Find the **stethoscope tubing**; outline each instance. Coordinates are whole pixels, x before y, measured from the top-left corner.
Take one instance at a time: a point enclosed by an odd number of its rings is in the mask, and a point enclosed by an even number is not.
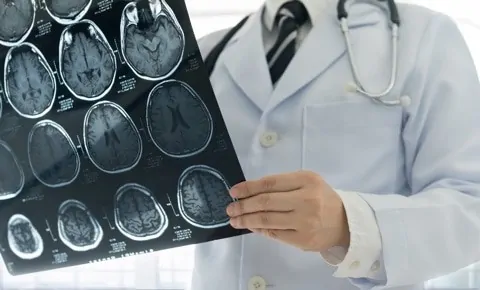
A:
[[[397,78],[398,56],[398,32],[400,24],[400,21],[397,7],[394,0],[377,0],[380,1],[387,1],[390,13],[391,29],[392,56],[391,71],[391,76],[388,84],[385,90],[379,93],[373,93],[366,90],[359,77],[358,70],[353,52],[348,25],[348,13],[345,6],[347,0],[339,0],[337,6],[337,12],[342,32],[344,36],[347,48],[348,55],[350,59],[350,64],[356,87],[356,91],[374,100],[382,103],[386,105],[397,105],[402,104],[402,100],[395,100],[391,101],[387,100],[382,100],[382,98],[388,95],[393,89]]]

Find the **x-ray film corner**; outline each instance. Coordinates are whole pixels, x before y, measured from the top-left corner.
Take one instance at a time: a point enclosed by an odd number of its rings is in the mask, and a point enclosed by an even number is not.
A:
[[[185,2],[177,0],[38,0],[13,0],[0,3],[0,60],[3,67],[0,88],[0,233],[0,255],[11,275],[20,275],[109,260],[237,236],[247,233],[230,227],[226,207],[233,201],[229,194],[229,187],[245,179],[216,100],[195,39]]]

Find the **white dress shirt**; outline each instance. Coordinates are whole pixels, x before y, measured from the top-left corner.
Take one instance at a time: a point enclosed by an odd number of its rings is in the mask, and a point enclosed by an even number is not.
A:
[[[376,277],[376,273],[382,273],[377,270],[384,266],[379,262],[381,261],[382,247],[380,234],[373,211],[369,206],[357,193],[340,191],[337,191],[344,204],[348,221],[350,233],[350,246],[348,250],[340,247],[331,249],[321,254],[328,264],[338,267],[333,276],[345,278],[351,278],[368,277],[374,279],[381,279],[385,277]],[[264,23],[263,36],[265,52],[269,51],[273,46],[279,33],[278,29],[275,25],[275,16],[280,7],[289,0],[266,0],[263,18]],[[301,0],[305,6],[309,14],[309,20],[300,28],[298,37],[296,41],[296,47],[299,48],[311,29],[329,6],[330,5],[336,5],[337,1],[331,0]]]

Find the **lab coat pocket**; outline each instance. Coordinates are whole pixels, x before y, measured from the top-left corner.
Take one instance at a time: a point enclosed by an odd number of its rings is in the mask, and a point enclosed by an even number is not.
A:
[[[371,102],[337,102],[339,103],[315,104],[308,105],[304,108],[303,117],[303,128],[302,169],[317,172],[333,185],[353,189],[361,189],[359,183],[369,188],[381,186],[378,179],[391,180],[396,174],[401,145],[402,107],[389,107]]]

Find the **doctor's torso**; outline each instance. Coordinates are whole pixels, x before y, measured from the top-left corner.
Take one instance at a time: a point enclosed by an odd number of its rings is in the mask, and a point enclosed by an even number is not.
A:
[[[406,195],[410,192],[406,176],[402,132],[406,115],[415,113],[415,99],[421,98],[421,92],[408,91],[410,79],[416,73],[415,56],[422,40],[422,32],[434,15],[429,11],[417,7],[398,5],[403,22],[400,30],[398,75],[395,87],[386,99],[396,99],[407,91],[414,101],[410,109],[399,106],[389,107],[375,103],[352,90],[352,76],[344,39],[338,24],[334,3],[319,16],[280,81],[272,88],[265,57],[263,30],[263,15],[260,11],[252,16],[225,48],[218,60],[211,79],[216,96],[240,162],[248,180],[268,175],[301,170],[317,171],[332,187],[343,190],[360,191],[381,194],[394,192]],[[255,234],[197,245],[192,290],[338,290],[356,289],[345,279],[332,278],[334,268],[326,264],[319,254],[306,252],[256,235]],[[391,53],[391,36],[385,12],[380,8],[359,1],[349,9],[351,35],[358,71],[367,89],[375,92],[382,91],[387,85],[390,77]],[[225,32],[219,32],[201,39],[198,44],[204,56],[218,42]],[[422,284],[400,289],[424,289]]]

